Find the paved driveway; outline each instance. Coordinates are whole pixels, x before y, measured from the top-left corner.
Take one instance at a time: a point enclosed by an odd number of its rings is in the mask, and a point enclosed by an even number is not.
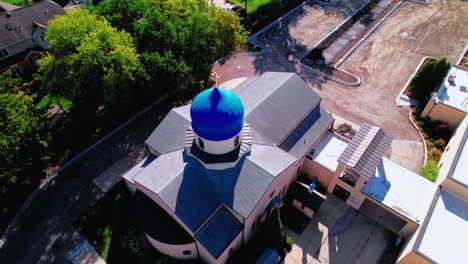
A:
[[[288,71],[298,73],[323,99],[323,104],[327,110],[342,116],[359,125],[366,122],[382,127],[396,139],[402,140],[419,141],[419,136],[408,120],[407,116],[409,108],[395,106],[394,101],[401,88],[410,76],[421,59],[425,56],[447,57],[454,62],[468,40],[468,2],[459,1],[435,0],[428,6],[406,2],[360,47],[340,67],[361,77],[362,84],[356,88],[347,87],[315,75],[300,67],[295,62],[295,58],[305,50],[312,47],[337,26],[364,1],[347,1],[338,1],[337,6],[331,7],[312,4],[300,9],[275,27],[257,37],[256,41],[264,44],[266,48],[264,53],[254,56],[236,56],[221,65],[215,65],[213,69],[221,78],[220,83],[234,78],[256,76],[266,71]]]
[[[399,251],[393,247],[396,236],[392,233],[365,216],[353,210],[341,200],[332,195],[328,195],[327,199],[322,205],[319,211],[313,218],[301,235],[287,229],[286,232],[294,239],[295,243],[292,250],[287,256],[285,260],[285,264],[294,264],[319,263],[323,264],[360,263],[395,263]]]

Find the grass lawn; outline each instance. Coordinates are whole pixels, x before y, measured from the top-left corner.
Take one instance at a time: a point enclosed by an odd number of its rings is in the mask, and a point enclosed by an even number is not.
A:
[[[73,105],[73,103],[69,100],[65,98],[61,97],[57,97],[49,95],[47,95],[36,105],[36,109],[38,109],[42,108],[46,106],[57,105],[61,107],[64,111],[68,111]]]
[[[271,2],[273,2],[273,0],[247,0],[247,13],[251,13],[261,6],[267,4]],[[227,2],[232,2],[232,3],[240,6],[245,9],[245,0],[230,0]]]
[[[19,6],[23,6],[22,5],[24,1],[22,0],[2,0],[2,2],[4,2]]]

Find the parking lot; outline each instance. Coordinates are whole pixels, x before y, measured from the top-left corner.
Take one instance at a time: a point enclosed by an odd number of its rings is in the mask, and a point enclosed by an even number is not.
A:
[[[365,216],[353,210],[341,200],[332,195],[328,195],[327,199],[322,205],[319,211],[313,218],[301,235],[287,229],[287,234],[291,236],[295,242],[292,250],[287,256],[285,260],[285,264],[294,264],[319,263],[323,264],[348,263],[395,263],[399,251],[394,247],[396,235],[392,233]]]
[[[313,46],[344,20],[346,15],[359,5],[343,1],[336,7],[313,4],[299,10],[270,30],[258,36],[256,40],[266,45],[265,53],[253,56],[235,56],[223,64],[215,65],[213,69],[221,77],[220,82],[239,77],[257,76],[266,71],[288,71],[298,73],[323,98],[322,103],[327,110],[360,125],[365,122],[382,127],[396,139],[402,140],[419,141],[420,139],[416,131],[407,118],[409,108],[395,106],[395,98],[424,56],[445,57],[452,61],[456,60],[468,41],[468,2],[460,1],[434,0],[427,6],[406,1],[339,67],[361,77],[361,85],[357,87],[347,87],[314,74],[300,67],[295,60],[303,51]]]

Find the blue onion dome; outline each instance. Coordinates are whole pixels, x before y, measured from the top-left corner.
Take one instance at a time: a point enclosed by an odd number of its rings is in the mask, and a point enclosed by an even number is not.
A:
[[[222,141],[233,137],[239,133],[242,129],[244,124],[244,107],[242,102],[238,95],[229,90],[221,88],[210,88],[197,95],[192,102],[190,113],[192,121],[192,128],[197,135],[205,139],[215,141]]]

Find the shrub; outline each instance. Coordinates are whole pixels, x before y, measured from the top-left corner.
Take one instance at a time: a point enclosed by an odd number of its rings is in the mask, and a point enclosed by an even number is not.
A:
[[[437,165],[435,162],[431,161],[429,161],[421,170],[421,175],[430,180],[434,182],[437,178],[439,170]]]
[[[428,149],[432,149],[434,147],[434,143],[433,142],[429,140],[425,140],[427,148]]]
[[[415,122],[418,127],[423,127],[425,123],[424,122],[423,120],[418,120]]]
[[[431,149],[432,159],[437,162],[439,161],[442,155],[442,151],[434,147],[434,148]]]
[[[439,138],[446,139],[450,138],[451,132],[451,130],[449,124],[445,121],[440,120],[436,120],[432,122],[432,126],[433,130],[434,138]]]
[[[440,85],[444,79],[451,65],[446,58],[439,60],[431,58],[425,61],[425,62],[412,79],[410,83],[408,88],[408,92],[413,96],[420,99],[427,99]]]
[[[443,139],[438,139],[434,141],[434,146],[438,148],[439,149],[444,150],[446,146],[446,141]]]
[[[335,129],[337,132],[339,134],[345,137],[352,139],[356,133],[356,130],[352,128],[352,127],[350,124],[344,123],[342,124],[341,124]]]

